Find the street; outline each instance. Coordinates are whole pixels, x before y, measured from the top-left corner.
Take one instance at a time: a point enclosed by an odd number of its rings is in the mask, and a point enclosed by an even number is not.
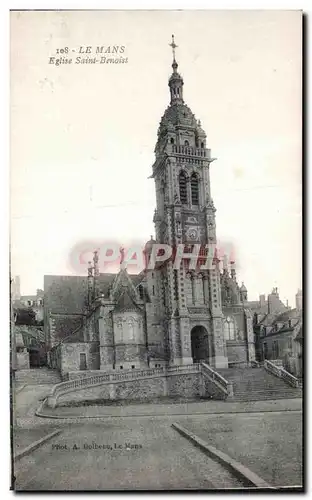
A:
[[[240,483],[222,467],[209,458],[175,431],[168,420],[148,418],[143,421],[135,419],[119,420],[82,424],[66,425],[61,435],[50,441],[31,454],[16,462],[16,490],[84,490],[141,489],[197,489],[240,487]],[[105,449],[94,449],[100,445],[105,446]]]
[[[123,408],[124,416],[117,416],[116,409],[111,408],[112,415],[100,416],[101,408],[90,407],[88,412],[101,418],[87,418],[80,420],[66,420],[66,411],[63,419],[41,418],[34,415],[40,401],[48,394],[50,387],[43,385],[26,385],[16,396],[16,415],[17,427],[14,435],[15,449],[20,451],[58,428],[62,433],[46,442],[26,456],[15,462],[15,489],[24,491],[37,490],[128,490],[240,488],[241,484],[220,465],[211,459],[170,426],[176,421],[203,439],[209,444],[224,452],[247,467],[274,487],[302,485],[302,414],[298,400],[271,402],[259,402],[249,407],[242,403],[225,404],[218,402],[211,403],[211,411],[223,411],[220,415],[209,413],[209,407],[201,403],[188,405],[129,405]]]

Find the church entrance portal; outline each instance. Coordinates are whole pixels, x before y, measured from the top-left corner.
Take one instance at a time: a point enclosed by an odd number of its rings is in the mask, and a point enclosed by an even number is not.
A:
[[[193,362],[198,364],[200,361],[204,361],[209,364],[212,353],[211,338],[208,333],[204,326],[195,326],[191,331],[191,346]]]

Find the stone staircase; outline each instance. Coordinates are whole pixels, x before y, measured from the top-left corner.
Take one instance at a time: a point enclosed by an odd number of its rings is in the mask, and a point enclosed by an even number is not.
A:
[[[258,368],[240,368],[218,369],[217,371],[227,380],[233,383],[233,390],[234,396],[228,400],[233,401],[257,401],[283,399],[302,398],[302,392],[301,388],[295,388],[290,386],[283,380],[266,371],[262,366]]]
[[[61,382],[61,378],[59,372],[55,370],[49,369],[45,367],[37,368],[21,370],[17,370],[15,373],[15,382],[19,384],[31,385],[35,385],[48,384],[53,385],[57,384]]]

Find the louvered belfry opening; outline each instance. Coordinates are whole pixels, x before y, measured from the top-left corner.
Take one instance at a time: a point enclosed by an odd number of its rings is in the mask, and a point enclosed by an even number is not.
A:
[[[179,176],[179,184],[180,196],[180,200],[182,204],[187,204],[187,183],[186,174],[183,172],[181,172]]]
[[[192,174],[191,179],[191,191],[192,201],[192,205],[198,205],[199,203],[199,192],[198,179],[196,174]]]

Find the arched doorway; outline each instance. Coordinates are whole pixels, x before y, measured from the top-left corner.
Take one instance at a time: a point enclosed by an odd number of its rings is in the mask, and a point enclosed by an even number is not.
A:
[[[204,361],[209,364],[212,356],[212,346],[211,337],[208,333],[207,329],[203,326],[199,325],[192,328],[191,333],[191,347],[193,362],[198,364],[200,361]]]

